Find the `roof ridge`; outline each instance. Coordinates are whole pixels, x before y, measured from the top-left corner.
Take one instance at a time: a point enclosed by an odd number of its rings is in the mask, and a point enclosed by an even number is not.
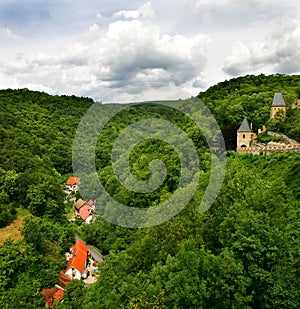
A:
[[[279,106],[286,107],[286,106],[283,96],[281,92],[276,92],[274,95],[273,100],[271,106],[272,107],[277,107]]]

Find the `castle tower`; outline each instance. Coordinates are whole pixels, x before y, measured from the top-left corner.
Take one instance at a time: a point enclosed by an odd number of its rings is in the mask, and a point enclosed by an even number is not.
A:
[[[275,93],[270,109],[270,118],[273,119],[274,119],[276,114],[279,110],[283,110],[284,114],[284,116],[286,115],[286,111],[287,107],[284,101],[283,97],[281,93]]]
[[[241,148],[246,148],[250,147],[251,142],[253,138],[253,132],[250,127],[248,121],[245,117],[241,125],[237,131],[237,148],[243,147]]]

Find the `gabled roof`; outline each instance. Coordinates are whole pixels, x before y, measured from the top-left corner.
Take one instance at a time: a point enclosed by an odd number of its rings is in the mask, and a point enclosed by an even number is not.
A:
[[[75,244],[73,245],[72,249],[73,255],[71,259],[69,261],[66,270],[67,271],[72,267],[73,267],[79,271],[81,274],[84,268],[87,256],[87,245],[81,240],[77,240]]]
[[[271,106],[272,107],[286,107],[286,105],[284,101],[284,99],[282,95],[282,93],[275,93],[274,96]]]
[[[91,207],[88,205],[86,204],[82,206],[79,211],[79,214],[82,220],[85,221],[92,212]]]
[[[84,205],[87,203],[83,200],[81,199],[79,199],[74,203],[74,207],[79,211],[83,206]]]
[[[248,120],[245,118],[244,119],[238,130],[238,132],[252,132],[252,130],[250,128]]]
[[[66,182],[66,185],[68,185],[72,186],[78,184],[80,182],[80,178],[74,177],[75,176],[70,176]]]
[[[89,245],[87,245],[88,251],[91,256],[96,262],[100,262],[105,260],[105,257],[96,249]]]
[[[90,206],[93,206],[94,205],[94,201],[92,200],[90,200],[86,203]]]

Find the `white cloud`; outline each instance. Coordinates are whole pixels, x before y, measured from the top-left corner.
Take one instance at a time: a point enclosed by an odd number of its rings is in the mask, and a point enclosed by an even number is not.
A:
[[[149,19],[153,18],[155,14],[150,2],[148,2],[146,3],[135,10],[122,10],[114,13],[113,16],[113,17],[117,18],[134,19],[141,18],[145,19]]]
[[[232,76],[235,76],[243,74],[247,72],[255,72],[265,67],[269,66],[273,72],[288,73],[295,73],[300,72],[300,27],[297,22],[298,21],[290,18],[286,18],[282,22],[270,35],[266,37],[264,41],[258,41],[247,44],[239,42],[235,48],[231,55],[230,55],[224,60],[223,71]]]
[[[13,78],[18,81],[20,85],[28,84],[39,85],[65,93],[74,93],[78,95],[90,95],[97,99],[100,99],[104,89],[115,89],[138,83],[141,91],[148,89],[148,83],[159,82],[175,85],[179,87],[189,81],[193,82],[204,70],[206,59],[206,48],[209,41],[209,37],[201,34],[187,37],[180,34],[172,35],[164,33],[161,29],[150,21],[135,19],[133,20],[120,20],[110,23],[108,27],[104,29],[94,24],[74,42],[68,46],[54,47],[48,52],[38,52],[30,55],[20,54],[12,61],[6,61],[1,64],[0,71],[6,78]],[[154,87],[160,88],[160,86],[154,84]],[[149,95],[151,90],[147,90]]]
[[[102,102],[105,103],[121,103],[140,102],[160,100],[172,100],[183,99],[191,97],[193,95],[180,87],[178,87],[171,83],[148,82],[140,84],[137,83],[128,85],[124,88],[113,90],[103,97]]]
[[[12,40],[17,41],[23,41],[24,39],[20,36],[14,33],[13,31],[6,27],[2,27],[1,29],[0,27],[0,37],[4,37],[3,38]]]
[[[111,87],[123,86],[129,82],[145,82],[157,80],[163,82],[172,82],[178,86],[197,76],[204,68],[206,57],[205,49],[209,39],[203,35],[199,35],[189,38],[179,35],[172,36],[161,33],[161,29],[151,23],[134,20],[132,21],[118,21],[110,24],[107,32],[98,44],[105,46],[96,57],[96,64],[93,68],[93,74],[100,80],[109,82]]]
[[[119,11],[113,14],[113,17],[122,18],[122,17],[130,19],[129,18],[137,19],[135,18],[138,18],[140,16],[140,12],[137,10],[121,10],[123,11]]]
[[[103,15],[99,12],[96,13],[96,18],[98,19],[102,19],[103,17]]]
[[[194,87],[200,89],[204,89],[209,86],[208,85],[208,84],[206,79],[202,78],[203,79],[198,79],[194,80],[193,84],[191,85]]]

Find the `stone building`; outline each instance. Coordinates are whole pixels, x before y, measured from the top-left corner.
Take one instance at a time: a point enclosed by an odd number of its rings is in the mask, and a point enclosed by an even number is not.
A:
[[[286,111],[287,107],[285,103],[284,99],[281,93],[275,93],[270,109],[270,118],[273,119],[274,119],[277,112],[281,110],[284,112],[284,116],[286,115]]]
[[[256,134],[254,134],[249,125],[249,123],[247,119],[245,117],[242,123],[237,131],[237,148],[246,148],[250,147],[252,140],[253,142],[254,136]]]

